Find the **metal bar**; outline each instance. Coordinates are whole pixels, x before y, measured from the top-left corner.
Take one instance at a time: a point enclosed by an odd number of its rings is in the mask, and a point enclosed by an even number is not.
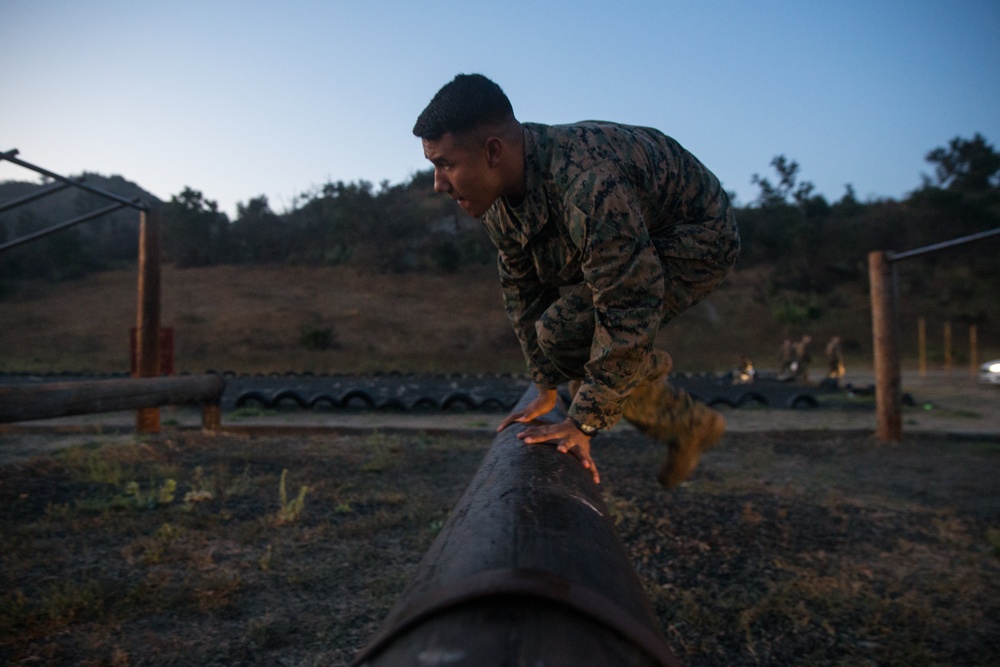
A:
[[[601,496],[600,488],[574,457],[558,453],[553,446],[524,444],[516,436],[525,426],[517,423],[498,434],[480,467],[378,632],[352,663],[372,667],[418,664],[420,656],[452,656],[454,664],[601,665],[679,665],[663,636]],[[515,410],[523,408],[536,395],[533,387],[526,392]],[[556,409],[540,421],[562,420],[563,415]]]
[[[161,406],[197,403],[219,405],[226,381],[218,375],[204,374],[200,375],[154,378],[100,380],[20,384],[0,386],[0,423],[6,423]]]
[[[893,262],[925,254],[994,236],[1000,234],[1000,228],[990,230],[942,242],[900,253],[895,253],[888,251],[885,253],[886,261]]]
[[[0,214],[17,207],[45,197],[73,186],[73,183],[59,183],[7,203],[0,205]],[[78,181],[83,179],[75,179]]]
[[[117,203],[91,212],[70,220],[22,237],[0,245],[0,252],[13,248],[65,229],[124,208],[127,204]]]
[[[74,179],[68,178],[14,157],[19,153],[16,149],[4,153],[0,151],[0,159],[9,161],[13,163],[59,181],[67,183],[96,195],[118,202],[123,205],[139,210],[146,210],[147,206],[137,200],[130,200],[105,190],[74,181]]]

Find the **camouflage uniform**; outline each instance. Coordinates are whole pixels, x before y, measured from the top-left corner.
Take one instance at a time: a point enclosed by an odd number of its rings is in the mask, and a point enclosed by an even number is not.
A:
[[[526,356],[535,383],[551,389],[568,380],[583,380],[568,414],[573,419],[605,430],[620,419],[624,401],[641,381],[663,374],[660,357],[651,349],[659,327],[706,296],[724,279],[738,258],[740,242],[730,200],[716,177],[674,140],[653,129],[590,121],[561,127],[524,122],[526,197],[516,208],[500,198],[485,215],[482,222],[498,250],[498,264],[505,305]]]

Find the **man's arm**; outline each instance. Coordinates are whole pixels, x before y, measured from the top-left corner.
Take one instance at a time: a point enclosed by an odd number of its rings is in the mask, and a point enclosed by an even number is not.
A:
[[[612,171],[599,179],[578,185],[567,194],[573,203],[567,205],[567,226],[582,251],[584,279],[593,292],[595,312],[595,332],[585,378],[569,410],[569,416],[577,422],[603,429],[612,427],[619,420],[623,403],[641,380],[643,367],[659,328],[665,287],[662,265],[650,238],[638,200],[631,186]]]
[[[554,389],[565,379],[538,346],[535,324],[544,312],[559,296],[559,289],[544,286],[539,280],[532,260],[528,254],[519,249],[498,247],[498,267],[505,308],[526,359],[533,381],[542,389]]]

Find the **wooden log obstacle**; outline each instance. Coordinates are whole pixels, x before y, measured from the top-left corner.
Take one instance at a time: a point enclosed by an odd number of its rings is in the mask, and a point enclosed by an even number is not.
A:
[[[225,387],[225,379],[212,373],[186,376],[74,381],[47,383],[23,383],[0,386],[0,423],[6,423],[135,409],[142,411],[169,405],[201,404],[202,408],[202,425],[206,430],[219,431],[221,419],[221,397]]]
[[[376,667],[425,664],[477,667],[484,665],[609,666],[679,665],[667,645],[602,498],[589,473],[573,457],[558,453],[553,446],[523,444],[516,436],[525,427],[516,424],[497,435],[473,479],[419,565],[415,574],[375,635],[356,657],[353,665]],[[524,407],[535,393],[529,388],[514,410]],[[564,418],[556,409],[545,420]]]

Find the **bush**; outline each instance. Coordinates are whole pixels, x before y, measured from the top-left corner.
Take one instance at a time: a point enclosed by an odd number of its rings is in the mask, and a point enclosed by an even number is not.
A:
[[[302,327],[300,334],[299,341],[300,345],[307,349],[321,351],[340,348],[340,344],[335,333],[332,328]]]

